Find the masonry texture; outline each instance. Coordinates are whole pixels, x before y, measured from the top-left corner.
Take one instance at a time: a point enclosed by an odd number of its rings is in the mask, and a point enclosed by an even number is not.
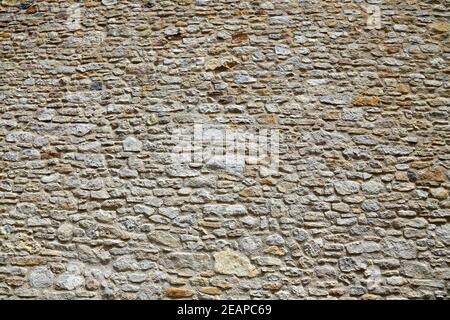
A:
[[[449,1],[389,0],[352,1],[288,0],[258,1],[248,0],[92,1],[0,1],[0,298],[5,299],[312,299],[448,299],[450,280],[449,117]],[[280,132],[279,167],[271,171],[262,163],[247,163],[245,167],[227,166],[224,162],[175,164],[171,160],[174,130],[198,123],[237,129],[273,128]]]

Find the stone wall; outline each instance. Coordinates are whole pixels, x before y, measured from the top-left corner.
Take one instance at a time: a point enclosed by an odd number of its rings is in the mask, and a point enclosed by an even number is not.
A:
[[[79,1],[28,1],[0,0],[0,299],[162,299],[181,298],[204,299],[407,298],[448,299],[450,230],[449,169],[449,1],[385,0],[354,1],[286,0],[261,1],[227,0]],[[221,163],[172,164],[175,129],[196,123],[244,130],[268,128],[276,129],[280,137],[278,169],[272,171],[256,160],[238,168]]]

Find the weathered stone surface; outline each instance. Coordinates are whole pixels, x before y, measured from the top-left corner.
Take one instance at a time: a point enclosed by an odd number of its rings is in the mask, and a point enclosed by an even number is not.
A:
[[[400,239],[396,238],[387,238],[382,241],[382,249],[384,253],[388,255],[396,258],[407,259],[413,259],[417,257],[417,248],[413,241]]]
[[[62,242],[67,242],[72,240],[73,234],[73,227],[71,224],[65,223],[59,227],[57,231],[57,235],[58,239]]]
[[[69,274],[63,274],[56,279],[56,286],[61,289],[66,290],[74,290],[84,284],[84,279],[83,277],[79,275]]]
[[[160,244],[167,247],[176,248],[181,246],[181,243],[178,236],[165,231],[153,231],[147,236],[150,240]]]
[[[235,275],[239,277],[253,277],[258,276],[259,272],[256,267],[252,265],[248,257],[236,251],[230,250],[225,250],[218,252],[214,253],[214,270],[221,274],[231,275]]]
[[[360,190],[360,185],[358,182],[352,181],[339,181],[334,184],[336,191],[339,195],[348,195],[356,193]]]
[[[24,1],[0,0],[0,300],[29,299],[210,299],[448,299],[450,273],[448,254],[450,245],[449,94],[449,21],[446,1],[244,1],[222,0],[116,1]]]
[[[378,243],[370,241],[359,241],[351,243],[350,243],[346,245],[347,252],[350,254],[354,254],[369,253],[376,252],[380,251],[381,247]]]
[[[208,271],[212,269],[212,260],[210,256],[206,254],[196,253],[174,252],[169,254],[168,254],[166,263],[168,268],[171,268],[177,270],[184,269],[186,268],[198,271]]]
[[[440,226],[436,228],[436,235],[438,239],[448,246],[450,245],[450,225],[449,223],[445,223],[447,224]]]
[[[52,286],[54,282],[54,274],[48,269],[44,267],[40,267],[33,269],[30,273],[28,278],[30,286],[34,288],[47,288]]]
[[[142,142],[135,138],[130,136],[125,139],[123,143],[123,147],[124,151],[137,152],[141,151],[142,149]]]
[[[243,205],[234,205],[219,204],[215,205],[206,205],[203,211],[207,214],[221,215],[230,216],[243,215],[247,213],[247,208]]]

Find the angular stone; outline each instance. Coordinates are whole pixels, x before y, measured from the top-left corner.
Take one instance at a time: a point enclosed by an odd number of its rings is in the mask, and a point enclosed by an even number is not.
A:
[[[137,138],[130,136],[131,137],[127,137],[123,142],[123,147],[124,151],[129,152],[138,152],[142,151],[143,144]]]
[[[411,240],[407,240],[390,237],[383,239],[381,243],[383,252],[388,255],[395,258],[406,259],[415,259],[417,256],[417,249],[415,243]]]
[[[323,104],[340,105],[346,105],[351,103],[351,97],[347,96],[323,96],[319,98],[320,102],[325,103]]]
[[[412,278],[426,279],[432,276],[432,271],[430,267],[427,263],[425,263],[414,261],[406,261],[401,264],[401,274],[407,277]]]
[[[254,83],[258,80],[257,79],[249,75],[243,74],[238,74],[240,75],[236,75],[235,78],[236,83],[243,84],[247,84]]]
[[[214,253],[214,261],[215,259],[214,269],[217,273],[229,275],[235,275],[239,277],[256,277],[259,273],[255,266],[253,266],[248,258],[240,253],[239,252],[227,249],[227,250],[222,251]]]
[[[176,165],[172,165],[166,169],[167,174],[172,177],[194,177],[199,175],[200,174],[198,171],[190,169],[184,166]]]
[[[447,21],[438,21],[429,25],[429,27],[432,31],[440,33],[446,33],[450,31],[450,23]]]
[[[177,270],[184,269],[191,269],[197,271],[208,271],[212,269],[212,260],[208,254],[187,252],[172,252],[167,255],[167,258],[164,259],[167,267],[173,269]]]
[[[353,242],[346,245],[346,249],[349,254],[357,254],[368,253],[377,252],[381,250],[381,246],[377,243],[372,241],[355,241],[357,242]]]
[[[377,107],[380,105],[380,101],[379,99],[375,97],[371,97],[357,96],[358,97],[354,97],[352,101],[353,105],[358,106],[368,106]]]
[[[450,246],[450,223],[447,223],[443,225],[436,228],[436,235],[438,239],[438,240],[442,241],[445,245]]]
[[[173,248],[177,248],[181,246],[181,243],[178,236],[165,231],[152,231],[148,236],[149,240],[156,242],[165,246]]]
[[[230,216],[243,215],[247,213],[247,208],[243,205],[235,204],[237,205],[217,204],[209,204],[204,206],[204,213],[207,214]]]
[[[414,150],[413,148],[404,146],[399,146],[395,147],[391,146],[381,146],[374,149],[378,152],[382,154],[392,155],[397,156],[405,156],[413,152]]]

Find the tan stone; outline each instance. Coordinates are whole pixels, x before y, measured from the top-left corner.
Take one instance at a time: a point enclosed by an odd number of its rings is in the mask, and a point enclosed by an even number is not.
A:
[[[434,198],[441,200],[444,200],[448,198],[448,190],[442,187],[439,188],[431,189],[430,192]]]
[[[259,273],[255,266],[252,265],[248,257],[236,251],[230,250],[228,249],[223,251],[217,252],[214,255],[215,262],[214,269],[217,273],[231,275],[235,275],[241,277],[256,277]]]
[[[429,27],[432,31],[440,33],[445,33],[450,31],[450,23],[446,21],[438,21],[429,25]]]
[[[162,231],[155,231],[148,235],[149,240],[151,240],[168,247],[175,248],[181,246],[181,243],[178,237],[178,236],[172,234],[168,232]]]
[[[352,103],[356,106],[371,106],[376,107],[380,105],[380,101],[379,98],[375,97],[369,97],[357,96],[359,97],[354,97]]]
[[[285,248],[277,246],[269,246],[271,247],[267,247],[264,251],[266,253],[278,256],[282,256],[286,255],[287,251]]]
[[[216,287],[204,287],[199,289],[200,292],[210,295],[220,295],[222,293],[221,289],[220,289]]]

